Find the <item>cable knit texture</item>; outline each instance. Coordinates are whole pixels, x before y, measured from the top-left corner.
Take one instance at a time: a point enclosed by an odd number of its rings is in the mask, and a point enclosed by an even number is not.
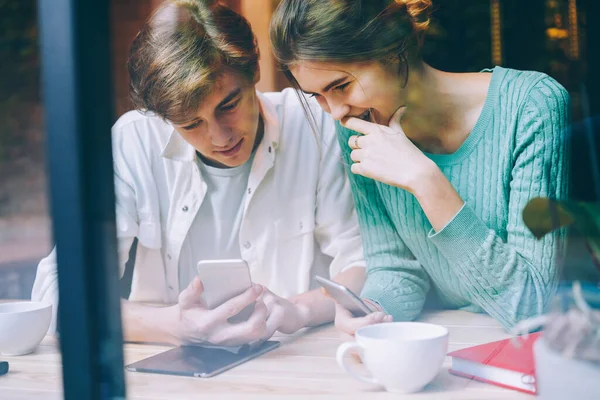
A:
[[[568,157],[566,140],[569,116],[569,97],[564,88],[549,76],[538,72],[520,71],[497,67],[492,70],[492,78],[482,113],[473,130],[459,149],[453,154],[427,154],[439,167],[465,202],[464,206],[442,230],[435,233],[415,197],[403,190],[352,174],[349,169],[351,162],[348,138],[355,133],[338,124],[338,137],[350,178],[360,223],[368,269],[368,277],[361,296],[378,302],[396,320],[412,320],[420,314],[428,295],[441,307],[489,313],[508,329],[520,320],[541,314],[558,281],[556,253],[564,248],[565,230],[560,230],[540,240],[534,238],[522,222],[522,211],[529,199],[539,196],[566,199]]]

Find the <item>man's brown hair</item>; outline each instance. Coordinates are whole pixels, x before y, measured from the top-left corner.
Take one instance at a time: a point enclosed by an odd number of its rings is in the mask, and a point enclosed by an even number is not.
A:
[[[137,110],[152,112],[165,119],[179,123],[185,122],[193,118],[203,98],[211,91],[221,74],[226,71],[233,72],[247,79],[249,84],[254,84],[258,76],[259,51],[255,37],[247,20],[229,8],[213,0],[167,0],[158,8],[144,25],[132,43],[128,65],[130,80],[130,96]]]

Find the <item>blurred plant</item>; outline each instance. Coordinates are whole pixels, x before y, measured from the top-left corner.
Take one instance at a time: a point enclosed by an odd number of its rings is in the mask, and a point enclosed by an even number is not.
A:
[[[587,296],[596,308],[591,307],[583,293],[581,285],[578,280],[572,284],[572,291],[562,290],[554,301],[553,310],[543,315],[522,321],[513,328],[513,334],[518,335],[526,334],[536,329],[543,328],[544,332],[543,337],[547,346],[564,357],[582,360],[592,363],[600,367],[600,308],[600,290],[596,287],[587,288]],[[515,337],[515,344],[520,343]]]
[[[517,335],[540,328],[544,328],[544,340],[550,348],[567,358],[573,358],[588,361],[600,366],[600,286],[597,281],[595,285],[588,285],[584,292],[580,283],[576,281],[571,285],[561,287],[552,301],[547,314],[520,322],[513,329]],[[600,270],[600,205],[596,203],[563,201],[557,201],[545,198],[534,198],[528,202],[523,212],[524,223],[534,235],[538,239],[558,228],[573,225],[584,237],[595,266]]]
[[[600,204],[591,202],[557,201],[546,198],[534,198],[528,202],[523,211],[523,219],[525,224],[535,237],[539,239],[548,233],[558,228],[573,225],[584,237],[591,256],[596,267],[600,272]]]

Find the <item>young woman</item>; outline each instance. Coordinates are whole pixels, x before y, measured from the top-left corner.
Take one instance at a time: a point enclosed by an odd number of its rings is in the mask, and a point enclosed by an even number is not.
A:
[[[537,241],[525,228],[520,213],[529,199],[538,196],[566,198],[567,158],[565,139],[569,109],[568,93],[553,79],[542,73],[511,70],[499,67],[479,73],[447,73],[432,68],[420,58],[421,38],[429,23],[430,0],[282,0],[271,22],[271,39],[277,59],[295,88],[316,99],[338,122],[338,138],[348,168],[367,259],[368,275],[361,296],[399,321],[417,318],[427,300],[439,306],[488,313],[508,329],[520,320],[542,312],[558,280],[555,252],[563,243],[564,231]],[[337,325],[348,333],[367,323],[381,322],[383,318],[352,319],[349,313],[338,307]]]

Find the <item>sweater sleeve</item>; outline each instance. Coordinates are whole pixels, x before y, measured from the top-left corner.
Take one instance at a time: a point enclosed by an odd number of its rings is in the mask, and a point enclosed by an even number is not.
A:
[[[508,329],[519,321],[542,313],[558,282],[557,253],[564,250],[565,230],[559,230],[537,241],[528,230],[522,221],[522,211],[530,198],[541,196],[564,200],[567,196],[568,167],[567,128],[569,117],[569,97],[564,88],[551,78],[545,76],[532,88],[520,109],[512,152],[513,160],[510,176],[509,214],[507,228],[507,238],[505,242],[479,218],[467,203],[444,228],[436,233],[430,232],[429,237],[453,268],[473,301]]]
[[[354,132],[343,127],[337,123],[338,137],[342,151],[342,160],[347,170],[356,207],[363,242],[364,254],[367,265],[367,278],[360,296],[375,301],[396,321],[413,320],[420,314],[430,287],[429,277],[421,265],[402,241],[395,228],[382,201],[375,181],[354,174],[349,170],[352,163],[350,156],[350,149],[347,143],[349,138]]]

